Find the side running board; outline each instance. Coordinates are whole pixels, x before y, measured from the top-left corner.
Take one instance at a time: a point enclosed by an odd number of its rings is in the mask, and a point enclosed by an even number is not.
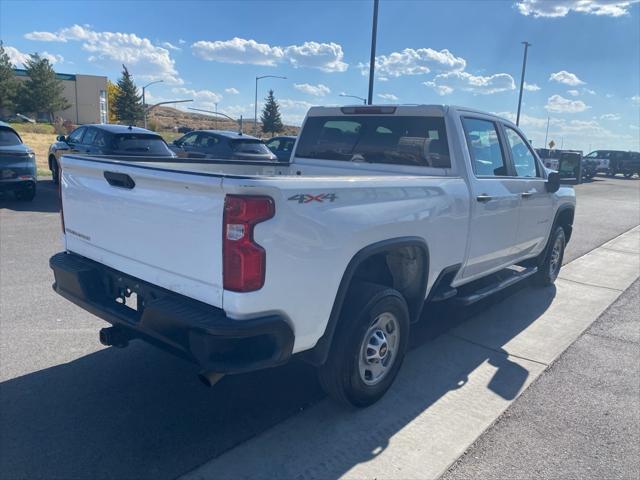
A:
[[[524,269],[518,271],[509,269],[512,274],[506,278],[502,278],[491,284],[486,285],[479,289],[457,297],[453,300],[461,305],[467,306],[480,301],[502,290],[514,285],[519,282],[528,278],[537,273],[538,269],[536,266]]]

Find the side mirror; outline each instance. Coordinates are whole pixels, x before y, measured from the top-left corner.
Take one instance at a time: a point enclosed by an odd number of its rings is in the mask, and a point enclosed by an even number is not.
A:
[[[171,143],[175,146],[181,147],[179,146],[181,146],[181,142],[180,141],[176,139]]]
[[[558,172],[550,172],[548,175],[546,184],[546,188],[547,192],[552,193],[554,193],[558,191],[560,187],[560,176]]]
[[[57,137],[57,141],[66,142],[67,140],[65,136],[64,135],[60,135],[58,136]]]

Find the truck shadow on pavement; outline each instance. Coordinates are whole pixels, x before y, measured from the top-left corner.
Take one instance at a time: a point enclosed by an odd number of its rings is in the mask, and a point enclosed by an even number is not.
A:
[[[0,478],[174,478],[187,472],[316,403],[324,397],[311,366],[295,360],[284,367],[237,376],[227,376],[213,389],[204,388],[197,379],[195,367],[140,342],[134,342],[126,349],[107,348],[73,361],[0,383]],[[404,375],[418,388],[399,404],[405,407],[394,410],[385,421],[386,427],[374,434],[361,436],[355,435],[333,464],[331,472],[315,472],[320,476],[344,473],[358,463],[367,461],[387,445],[390,437],[448,392],[464,385],[470,373],[487,360],[498,369],[487,387],[505,399],[514,399],[529,375],[526,369],[510,361],[505,353],[475,347],[447,353],[446,358],[437,358],[436,365],[415,365],[414,353],[427,351],[434,339],[522,288],[517,286],[488,301],[470,308],[462,309],[443,304],[427,308],[424,320],[412,330],[412,350],[407,359]],[[517,293],[536,297],[535,307],[518,313],[510,327],[498,340],[503,345],[533,322],[547,309],[555,294],[555,289],[531,290]],[[396,391],[392,388],[387,397],[399,398],[406,389],[406,377]],[[329,410],[339,419],[355,413],[333,406]],[[331,446],[332,438],[307,440]],[[307,473],[314,473],[314,465],[310,465]],[[442,368],[450,361],[453,367]],[[330,426],[333,418],[325,418]]]

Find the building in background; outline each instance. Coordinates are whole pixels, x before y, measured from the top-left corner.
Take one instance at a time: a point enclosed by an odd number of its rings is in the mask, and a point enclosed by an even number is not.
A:
[[[56,78],[61,81],[64,86],[63,94],[71,106],[67,109],[59,112],[55,112],[55,116],[70,121],[75,124],[107,123],[108,116],[107,93],[107,77],[89,75],[56,73]],[[26,69],[14,69],[16,78],[23,81],[27,79]]]

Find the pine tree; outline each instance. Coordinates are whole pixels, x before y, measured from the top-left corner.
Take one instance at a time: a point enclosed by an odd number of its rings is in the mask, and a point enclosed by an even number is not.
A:
[[[14,66],[4,48],[1,40],[0,42],[0,109],[13,113],[15,108],[15,103],[17,99],[18,88],[19,86],[13,71]]]
[[[132,125],[143,118],[143,106],[141,102],[141,97],[131,75],[128,71],[127,67],[123,65],[122,77],[118,81],[117,86],[118,90],[115,96],[114,107],[116,117],[121,123]]]
[[[284,127],[282,122],[278,104],[275,99],[273,90],[269,90],[268,96],[265,100],[266,102],[261,115],[262,129],[263,133],[271,133],[273,135],[283,130]]]
[[[61,81],[56,78],[55,72],[49,60],[36,53],[31,55],[25,64],[26,74],[28,78],[20,87],[18,98],[19,108],[24,112],[35,114],[42,112],[47,113],[52,123],[54,119],[54,112],[66,110],[71,106],[63,94],[64,87]]]

